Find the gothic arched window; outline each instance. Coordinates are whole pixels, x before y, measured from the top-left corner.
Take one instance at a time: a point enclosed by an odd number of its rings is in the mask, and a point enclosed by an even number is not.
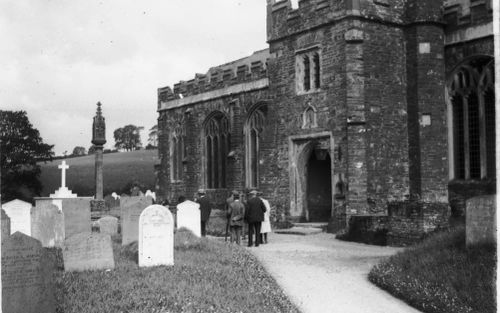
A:
[[[183,127],[177,127],[172,133],[170,141],[170,160],[171,160],[170,164],[171,180],[174,181],[178,181],[182,180],[183,170],[183,163],[186,157],[185,150],[185,133]]]
[[[227,157],[230,145],[230,140],[229,123],[227,118],[224,114],[217,112],[209,117],[205,123],[204,132],[205,148],[206,182],[207,188],[213,189],[218,188],[225,188],[226,186]]]
[[[482,179],[495,177],[495,104],[494,81],[494,66],[491,58],[481,57],[473,60],[459,67],[454,73],[449,87],[450,93],[453,133],[453,177],[457,179]]]
[[[246,122],[244,131],[245,133],[245,146],[246,156],[245,160],[246,178],[246,187],[251,188],[257,188],[259,184],[259,161],[260,157],[261,135],[265,124],[266,106],[261,106],[251,112]]]

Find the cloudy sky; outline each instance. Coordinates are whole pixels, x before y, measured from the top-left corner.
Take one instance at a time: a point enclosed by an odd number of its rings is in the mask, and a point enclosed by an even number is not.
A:
[[[97,101],[102,101],[103,113],[106,119],[108,148],[114,146],[113,131],[117,128],[129,124],[146,127],[143,133],[143,145],[147,143],[147,132],[156,122],[156,88],[193,78],[195,73],[205,73],[210,67],[249,55],[254,51],[267,47],[265,40],[265,26],[266,3],[260,0],[12,0],[1,0],[0,5],[0,72],[0,110],[26,110],[31,122],[40,132],[44,142],[55,145],[56,156],[66,151],[70,154],[75,146],[90,147],[92,118],[95,114]]]

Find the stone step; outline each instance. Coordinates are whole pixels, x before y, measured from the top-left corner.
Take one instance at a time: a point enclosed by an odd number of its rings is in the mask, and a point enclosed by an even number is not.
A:
[[[322,228],[312,227],[303,227],[293,226],[293,227],[286,229],[280,229],[274,230],[274,233],[280,234],[299,235],[304,235],[304,236],[308,235],[312,235],[324,232]]]
[[[293,226],[299,227],[312,228],[319,228],[324,230],[328,227],[328,223],[326,222],[309,222],[305,223],[293,223]]]

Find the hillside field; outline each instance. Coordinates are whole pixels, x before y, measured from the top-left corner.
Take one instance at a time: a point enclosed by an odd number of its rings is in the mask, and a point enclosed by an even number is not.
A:
[[[154,165],[158,158],[158,150],[138,150],[140,151],[122,152],[103,154],[103,167],[104,195],[110,194],[114,192],[121,194],[126,186],[131,183],[137,181],[144,192],[148,189],[154,191],[155,180],[154,169]],[[70,168],[66,172],[66,184],[69,189],[81,196],[93,196],[95,192],[94,174],[95,168],[95,155],[89,155],[85,156],[65,159]],[[41,181],[43,186],[42,197],[48,196],[61,186],[61,171],[57,166],[61,164],[62,158],[51,162],[41,163]]]

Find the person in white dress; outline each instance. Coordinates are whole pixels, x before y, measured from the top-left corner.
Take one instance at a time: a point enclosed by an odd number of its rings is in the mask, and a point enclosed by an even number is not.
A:
[[[267,244],[268,242],[267,234],[271,232],[270,214],[271,208],[268,200],[264,199],[261,192],[259,192],[259,197],[262,201],[264,204],[266,208],[266,212],[264,214],[264,220],[261,225],[261,243]]]

